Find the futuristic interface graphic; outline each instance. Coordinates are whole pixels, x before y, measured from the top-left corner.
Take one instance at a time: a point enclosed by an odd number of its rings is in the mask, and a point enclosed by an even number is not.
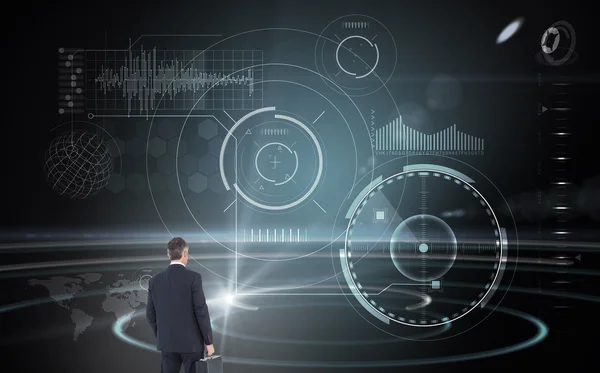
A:
[[[358,371],[409,372],[540,370],[549,357],[574,351],[585,358],[561,361],[568,372],[586,371],[593,354],[583,354],[590,316],[597,313],[600,172],[593,149],[582,140],[595,139],[597,64],[590,53],[590,20],[564,4],[556,9],[506,5],[495,9],[488,4],[361,2],[256,2],[201,3],[144,6],[135,12],[91,2],[87,10],[55,4],[30,12],[56,15],[30,27],[56,31],[56,35],[38,32],[5,49],[24,56],[11,80],[17,102],[6,109],[7,134],[7,163],[18,163],[6,172],[6,212],[0,232],[0,278],[6,285],[0,309],[3,348],[14,371],[39,371],[39,360],[55,371],[153,371],[161,354],[145,317],[151,279],[168,267],[167,241],[182,236],[189,244],[188,269],[201,273],[218,355],[222,354],[226,372]],[[23,351],[33,351],[40,359],[23,358]],[[12,25],[16,39],[24,25]]]
[[[383,180],[368,191],[351,216],[346,239],[346,249],[344,254],[346,270],[350,272],[351,287],[357,287],[365,302],[388,320],[418,326],[451,322],[467,313],[484,301],[490,292],[495,290],[506,260],[501,243],[505,240],[491,208],[480,194],[465,181],[440,172],[425,169],[398,174]],[[443,291],[445,283],[459,280],[482,284],[469,295],[463,290],[448,289],[443,293],[444,297],[473,300],[468,307],[453,310],[446,307],[431,307],[436,303],[435,296],[427,293]],[[438,216],[442,210],[455,210],[458,206],[472,211],[472,220],[468,226],[456,223],[453,228]],[[466,266],[475,262],[487,264],[478,271],[471,270],[468,277],[450,272],[456,260]],[[366,265],[378,266],[377,278],[374,283],[360,275]],[[393,291],[397,287],[404,294],[418,298],[395,301],[396,295],[384,293]],[[391,256],[393,267],[384,272],[378,261],[389,262]],[[421,198],[400,198],[398,191],[420,195]],[[376,288],[377,284],[386,283],[389,278],[390,283],[382,289],[368,294],[368,289]],[[452,198],[446,198],[452,187],[457,189]],[[378,211],[391,214],[387,223],[381,223],[387,218]],[[444,189],[446,195],[443,200],[439,196]],[[397,182],[405,183],[402,188],[396,187]],[[453,296],[452,291],[460,291],[460,295]],[[469,239],[477,242],[469,244]],[[375,211],[374,219],[370,212]],[[401,275],[395,277],[396,271]]]
[[[330,87],[339,92],[343,91],[352,96],[363,96],[373,94],[380,89],[390,80],[396,68],[398,52],[394,38],[386,27],[376,19],[362,14],[350,14],[336,19],[327,25],[320,34],[315,50],[315,60],[317,71],[337,83],[340,87]]]
[[[257,109],[238,120],[225,137],[220,151],[219,164],[224,185],[227,190],[234,188],[238,195],[253,206],[261,209],[277,211],[293,208],[309,198],[319,184],[323,173],[324,161],[323,151],[316,136],[310,128],[300,120],[276,111],[275,107]],[[230,185],[227,179],[225,163],[233,169],[234,183]],[[235,149],[228,149],[228,143],[235,135]],[[227,153],[234,155],[233,161],[225,159]],[[263,113],[268,115],[262,119],[258,118]],[[302,149],[299,156],[297,149]]]

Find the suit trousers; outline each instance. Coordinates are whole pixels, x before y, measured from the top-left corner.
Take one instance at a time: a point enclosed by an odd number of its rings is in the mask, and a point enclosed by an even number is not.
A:
[[[195,373],[195,364],[198,360],[202,359],[204,354],[203,352],[189,353],[184,353],[162,352],[161,373],[179,373],[183,363],[185,373]]]

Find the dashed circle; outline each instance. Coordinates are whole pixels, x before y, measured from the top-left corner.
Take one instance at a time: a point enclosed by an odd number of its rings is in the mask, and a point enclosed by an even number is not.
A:
[[[467,182],[451,174],[435,170],[412,170],[399,173],[382,180],[365,194],[352,215],[347,230],[344,248],[344,258],[343,262],[349,274],[350,286],[356,288],[363,299],[375,311],[393,322],[409,326],[437,326],[452,322],[465,315],[477,307],[492,289],[501,268],[500,262],[504,248],[500,235],[497,219],[491,208],[483,196]],[[370,297],[363,289],[364,285],[359,282],[357,273],[354,268],[356,264],[352,258],[352,234],[359,215],[369,200],[385,187],[397,181],[416,176],[425,177],[431,176],[447,180],[461,186],[475,198],[483,208],[493,227],[493,233],[496,238],[495,245],[496,252],[495,257],[497,261],[493,266],[494,270],[489,277],[484,287],[484,291],[480,292],[475,300],[465,307],[449,316],[436,319],[424,320],[411,319],[396,315],[383,307]]]

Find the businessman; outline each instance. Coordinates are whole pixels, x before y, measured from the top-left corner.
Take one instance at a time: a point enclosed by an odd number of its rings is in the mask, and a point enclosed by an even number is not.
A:
[[[195,362],[203,357],[204,350],[208,356],[214,355],[213,338],[209,312],[203,290],[201,275],[186,268],[188,257],[189,247],[184,239],[178,237],[172,239],[168,244],[168,256],[171,262],[167,269],[153,277],[149,282],[146,316],[157,340],[157,349],[162,352],[161,373],[179,373],[182,363],[186,373],[195,373]]]

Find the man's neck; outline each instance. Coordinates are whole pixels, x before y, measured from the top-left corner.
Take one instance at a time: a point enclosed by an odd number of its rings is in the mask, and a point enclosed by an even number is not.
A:
[[[182,262],[178,260],[172,260],[170,264],[179,264],[184,266],[185,268],[185,264]]]

